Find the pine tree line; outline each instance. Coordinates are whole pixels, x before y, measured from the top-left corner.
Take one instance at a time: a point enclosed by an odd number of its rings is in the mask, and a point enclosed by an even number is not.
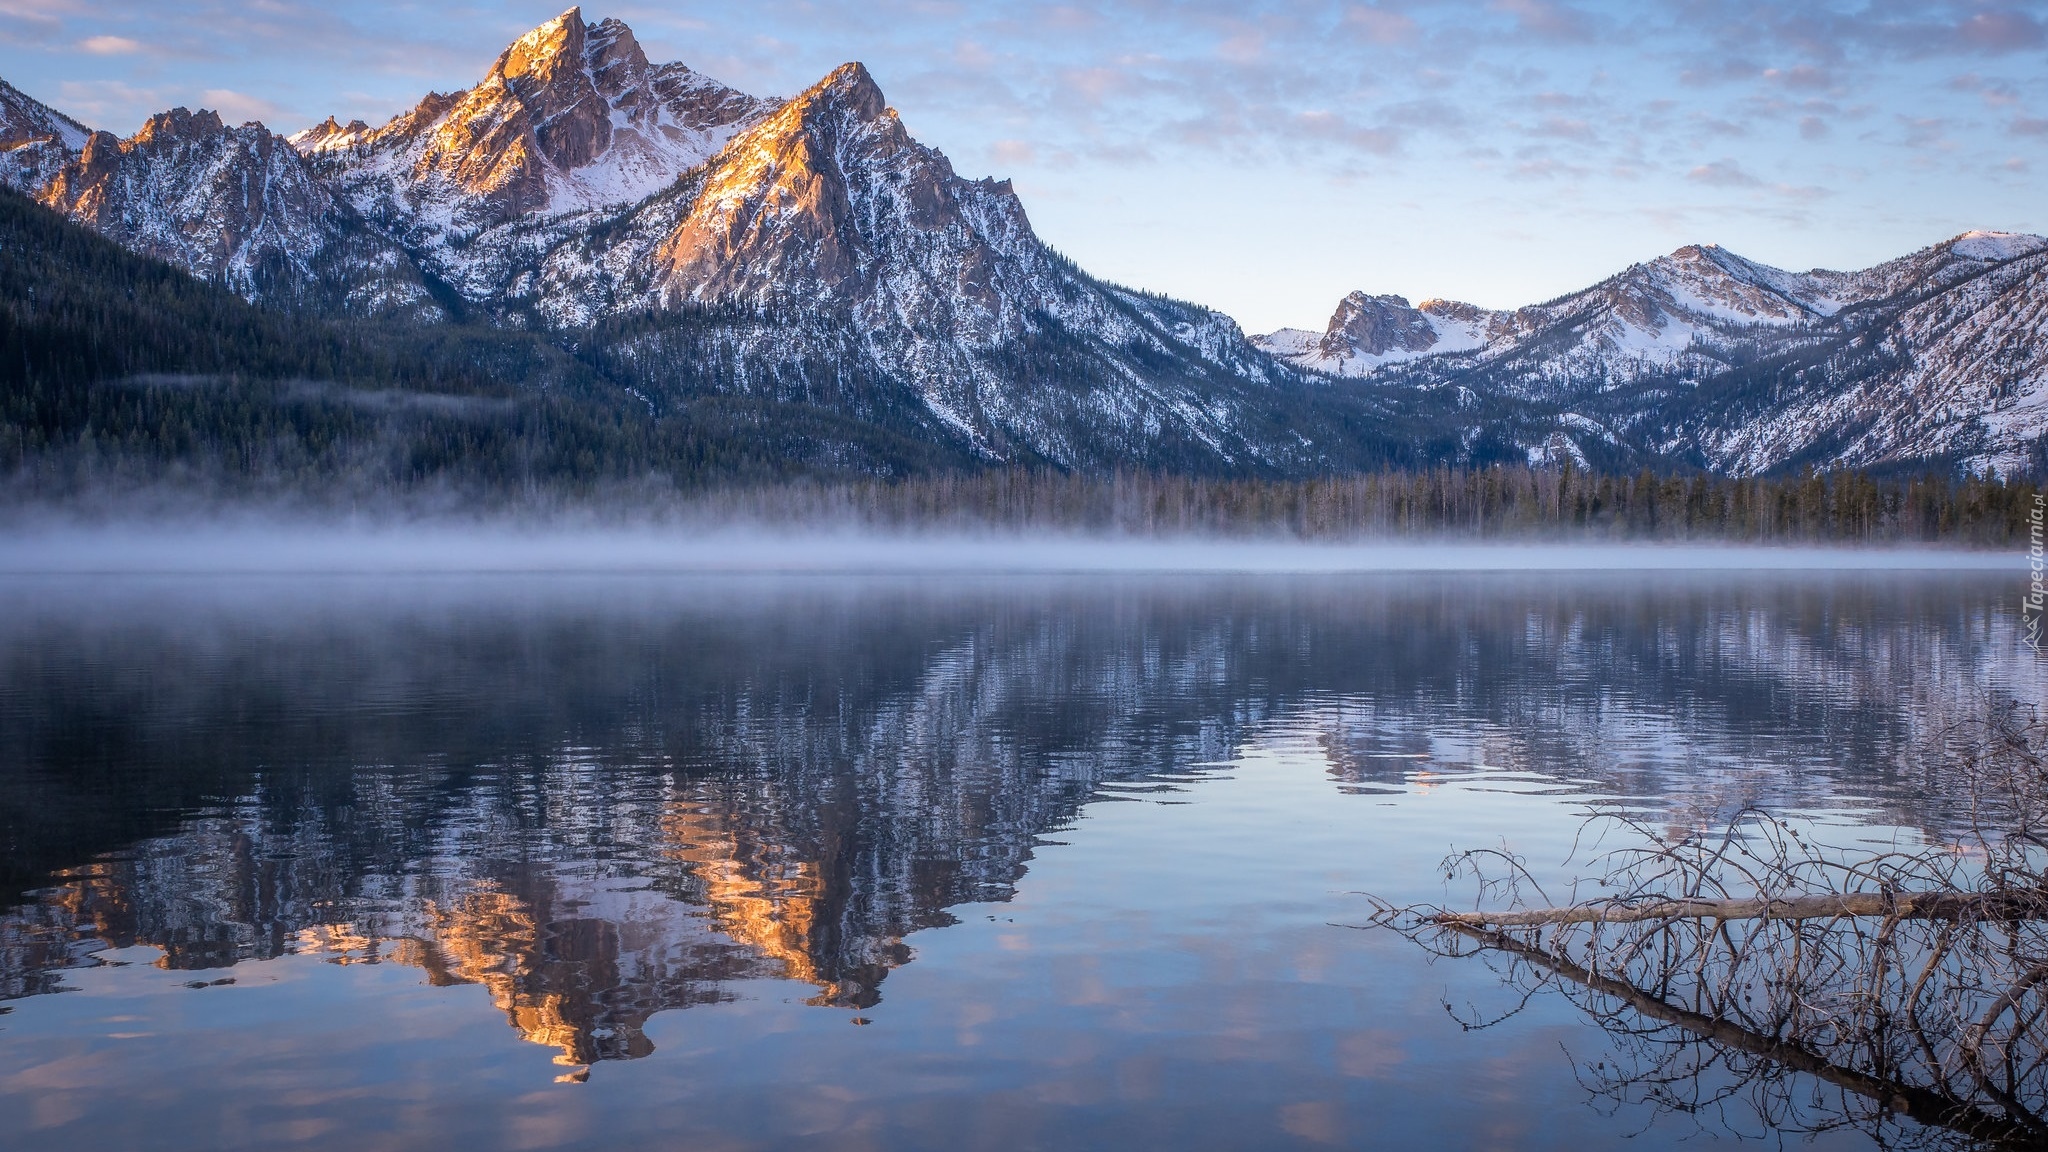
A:
[[[881,527],[1079,532],[1147,536],[1199,534],[1326,540],[1396,537],[1519,538],[1593,538],[1610,540],[1876,544],[1942,543],[1989,547],[2025,544],[2039,487],[2030,480],[1936,475],[1883,479],[1849,471],[1772,477],[1613,475],[1578,470],[1507,467],[1394,471],[1290,481],[1131,473],[1100,477],[1037,470],[1007,469],[847,484],[800,483],[705,495],[692,504],[698,513],[729,520]]]

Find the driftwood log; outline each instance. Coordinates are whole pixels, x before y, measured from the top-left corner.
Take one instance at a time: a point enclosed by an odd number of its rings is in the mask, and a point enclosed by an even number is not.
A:
[[[1585,924],[1619,924],[1688,919],[1741,920],[1797,920],[1878,917],[1902,920],[2003,921],[2048,919],[2048,890],[1977,893],[1957,891],[1834,894],[1767,899],[1698,899],[1593,903],[1563,907],[1494,912],[1437,912],[1428,919],[1447,927],[1490,929]]]
[[[1809,1074],[1920,1123],[1953,1131],[2003,1149],[2048,1149],[2048,1131],[2030,1120],[1997,1114],[1933,1088],[1866,1070],[1843,1066],[1797,1041],[1756,1031],[1720,1017],[1687,1010],[1625,980],[1591,971],[1579,964],[1513,938],[1465,924],[1447,923],[1446,927],[1489,948],[1507,953],[1588,989],[1618,999],[1642,1015],[1675,1026],[1703,1040],[1757,1055],[1783,1066]]]

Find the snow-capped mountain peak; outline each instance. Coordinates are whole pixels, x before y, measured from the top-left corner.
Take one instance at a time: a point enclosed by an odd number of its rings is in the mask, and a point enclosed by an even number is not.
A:
[[[82,149],[92,132],[79,122],[39,102],[0,79],[0,185],[31,194],[55,176]]]
[[[842,65],[731,144],[716,163],[688,218],[658,253],[667,287],[693,298],[763,298],[796,287],[792,275],[829,293],[858,272],[852,199],[839,158],[847,146],[894,155],[910,142],[872,77],[860,63]],[[926,209],[937,209],[944,198],[937,183],[953,174],[947,170],[916,173],[928,194],[914,199]]]
[[[1266,350],[1309,368],[1338,375],[1361,376],[1426,356],[1465,354],[1489,357],[1511,355],[1543,337],[1545,358],[1526,375],[1532,390],[1547,391],[1557,379],[1612,381],[1689,366],[1703,345],[1755,328],[1803,325],[1832,315],[1861,295],[1857,284],[1833,273],[1793,273],[1749,260],[1715,244],[1692,244],[1631,267],[1590,288],[1514,312],[1496,312],[1457,302],[1432,300],[1413,308],[1402,297],[1353,293],[1341,302],[1321,337],[1308,346],[1298,336],[1276,333],[1261,340]]]
[[[0,79],[0,149],[10,149],[38,140],[53,139],[74,153],[82,148],[92,131],[77,121],[33,99]]]
[[[1955,462],[2004,470],[2037,466],[2048,440],[2048,239],[2025,234],[1974,230],[1865,270],[1792,272],[1751,261],[1715,245],[1690,245],[1631,267],[1587,289],[1509,313],[1458,310],[1476,342],[1462,351],[1426,341],[1420,322],[1442,323],[1458,306],[1432,302],[1405,312],[1398,297],[1347,296],[1323,334],[1287,329],[1259,340],[1269,352],[1309,369],[1375,379],[1387,387],[1448,385],[1506,403],[1563,411],[1551,432],[1575,440],[1574,449],[1620,447],[1740,475],[1805,463],[1867,467],[1908,461]]]
[[[534,287],[540,315],[556,327],[578,329],[629,315],[635,320],[615,354],[641,364],[673,362],[686,348],[690,363],[713,365],[720,389],[891,412],[984,456],[1077,463],[1116,451],[1141,461],[1183,451],[1207,459],[1256,459],[1259,452],[1303,452],[1301,436],[1253,441],[1240,425],[1250,404],[1238,393],[1306,383],[1253,351],[1229,319],[1192,306],[1119,290],[1091,279],[1039,242],[1008,182],[961,178],[944,155],[913,140],[864,65],[839,67],[735,138],[699,171],[584,239],[566,241],[550,254]]]
[[[1504,320],[1503,315],[1460,302],[1431,299],[1415,307],[1400,295],[1373,295],[1356,290],[1340,301],[1322,334],[1285,328],[1253,339],[1263,350],[1311,369],[1341,376],[1364,376],[1381,367],[1429,355],[1468,351],[1484,346],[1492,329]]]
[[[577,351],[657,415],[710,403],[716,420],[749,419],[759,403],[803,412],[789,450],[832,453],[839,422],[861,423],[962,458],[1301,473],[1371,458],[1568,459],[1614,467],[1669,460],[1738,473],[1816,463],[1956,460],[2005,468],[2048,455],[2048,240],[2016,233],[1970,232],[1862,272],[1784,271],[1709,244],[1688,244],[1555,300],[1511,311],[1359,291],[1344,296],[1320,331],[1284,329],[1249,343],[1228,316],[1097,281],[1041,243],[1008,181],[963,179],[944,155],[913,140],[865,66],[847,63],[787,102],[747,96],[676,63],[652,64],[627,25],[572,8],[509,44],[474,87],[429,95],[380,127],[331,117],[285,141],[257,123],[230,127],[208,110],[163,112],[127,141],[94,133],[0,82],[0,180],[132,249],[160,257],[269,305],[530,327]],[[1370,387],[1340,387],[1296,369],[1374,379]]]
[[[411,260],[387,239],[370,232],[315,174],[297,151],[258,122],[228,127],[214,111],[177,108],[153,116],[126,141],[99,131],[35,193],[40,201],[134,250],[174,263],[201,277],[220,281],[247,297],[285,305],[349,308],[363,313],[440,317]]]
[[[1949,242],[1949,250],[1955,255],[1963,258],[1990,261],[2003,261],[2034,254],[2048,247],[2048,238],[2030,234],[1972,230],[1959,235]]]
[[[731,137],[779,106],[723,86],[680,63],[651,65],[628,26],[610,19],[587,25],[576,7],[515,40],[474,88],[452,94],[429,93],[415,108],[374,131],[329,121],[294,138],[357,210],[419,254],[430,269],[472,297],[495,293],[535,247],[574,230],[564,218],[628,206],[664,189],[717,152]],[[535,234],[533,223],[558,220]]]
[[[367,139],[375,130],[360,119],[355,119],[344,125],[338,122],[335,117],[330,116],[320,124],[289,135],[286,140],[305,155],[349,148]]]

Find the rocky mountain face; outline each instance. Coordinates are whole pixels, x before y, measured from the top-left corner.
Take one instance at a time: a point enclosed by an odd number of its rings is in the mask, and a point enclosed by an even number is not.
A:
[[[0,184],[27,193],[46,184],[84,145],[91,131],[76,121],[34,100],[0,79]]]
[[[1447,387],[1521,409],[1531,427],[1551,430],[1525,445],[1533,458],[1622,453],[1748,475],[1801,464],[1874,467],[1935,460],[2004,470],[2032,467],[2048,428],[2048,301],[2040,275],[2048,240],[2023,234],[1971,233],[1859,272],[1789,272],[1750,261],[1714,246],[1688,246],[1557,300],[1508,312],[1434,300],[1412,309],[1399,297],[1348,296],[1322,335],[1287,329],[1254,340],[1260,347],[1306,368],[1395,387]]]
[[[1845,287],[1862,298],[1822,324],[1739,351],[1727,368],[1705,377],[1701,386],[1643,424],[1648,442],[1715,469],[1749,475],[1792,465],[1881,467],[1902,462],[1939,461],[2009,472],[2042,468],[2048,443],[2048,240],[2032,236],[1972,233],[1845,279]]]
[[[427,98],[383,127],[329,121],[285,140],[258,125],[227,128],[212,113],[166,112],[128,141],[95,134],[35,193],[42,202],[121,242],[268,303],[324,303],[358,313],[396,312],[542,330],[587,356],[657,416],[709,395],[803,407],[992,461],[1290,473],[1367,464],[1391,434],[1366,400],[1340,395],[1252,347],[1231,319],[1203,308],[1101,284],[1043,246],[1007,182],[963,180],[943,155],[914,141],[863,66],[846,64],[788,102],[747,96],[678,64],[652,65],[625,24],[568,11],[510,45],[473,89]],[[1376,438],[1346,429],[1365,421]]]
[[[315,177],[302,157],[284,140],[257,123],[228,128],[214,112],[176,109],[154,116],[127,141],[99,131],[38,190],[37,199],[133,250],[164,260],[255,300],[346,308],[366,314],[438,318],[440,313],[412,262],[399,247],[369,229]]]
[[[2048,444],[2048,378],[2041,369],[2039,238],[1976,233],[1861,273],[1782,272],[1712,246],[1689,246],[1555,301],[1511,311],[1353,292],[1320,333],[1288,329],[1249,341],[1226,315],[1097,281],[1041,243],[1008,182],[967,179],[910,135],[864,67],[848,63],[788,101],[749,96],[676,63],[652,64],[627,26],[570,10],[513,42],[471,89],[427,97],[383,126],[328,121],[290,137],[181,108],[157,115],[128,140],[93,132],[0,82],[0,181],[108,237],[270,306],[416,323],[535,331],[583,359],[656,420],[710,401],[808,412],[806,444],[830,457],[834,424],[972,459],[1094,469],[1117,467],[1291,475],[1369,466],[1568,459],[1614,467],[1680,464],[1749,473],[1810,463],[2024,465]]]
[[[1284,329],[1256,338],[1254,343],[1276,356],[1314,370],[1340,376],[1364,376],[1383,366],[1425,355],[1482,348],[1498,315],[1455,301],[1429,300],[1416,307],[1400,295],[1371,296],[1355,291],[1342,300],[1322,334],[1299,329]]]
[[[329,121],[290,138],[340,194],[379,230],[399,240],[430,271],[473,300],[487,303],[539,263],[551,246],[592,226],[596,214],[634,204],[671,184],[715,154],[736,132],[770,112],[777,103],[739,93],[678,63],[652,66],[627,26],[613,19],[587,26],[578,8],[524,35],[500,56],[479,85],[451,95],[430,94],[413,109],[380,128]]]
[[[1035,457],[1074,467],[1095,459],[1206,455],[1224,464],[1292,468],[1301,450],[1243,417],[1252,393],[1300,387],[1300,378],[1250,348],[1231,320],[1209,310],[1111,288],[1088,277],[1040,243],[1008,183],[961,179],[944,156],[913,141],[863,66],[844,65],[733,140],[703,168],[598,232],[566,242],[549,253],[529,291],[548,325],[569,330],[630,317],[615,345],[619,356],[673,362],[685,346],[711,349],[709,360],[724,366],[716,386],[745,392],[805,389],[816,402],[832,402],[815,376],[790,380],[789,364],[830,364],[831,389],[857,394],[856,405],[918,413],[939,433],[960,437],[991,458]]]

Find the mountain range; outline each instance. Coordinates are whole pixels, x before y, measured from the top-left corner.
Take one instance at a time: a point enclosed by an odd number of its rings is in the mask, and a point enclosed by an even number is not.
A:
[[[383,126],[328,121],[290,136],[180,108],[157,114],[126,140],[91,130],[0,81],[0,182],[135,254],[166,263],[271,312],[387,331],[505,333],[558,348],[610,403],[653,421],[698,419],[709,403],[746,406],[765,451],[801,416],[812,462],[887,473],[877,441],[917,445],[928,461],[1304,476],[1379,466],[1513,461],[1757,474],[1804,467],[2039,469],[2048,437],[2048,240],[1973,232],[1864,272],[1781,272],[1710,245],[1688,246],[1560,299],[1515,311],[1352,293],[1321,334],[1291,329],[1251,338],[1220,312],[1096,279],[1040,241],[1009,182],[960,177],[944,155],[912,139],[864,66],[849,62],[787,100],[742,94],[679,63],[651,64],[627,25],[570,10],[516,40],[469,90],[430,94]]]
[[[1255,339],[1258,346],[1302,367],[1397,387],[1455,387],[1526,402],[1580,435],[1559,435],[1558,446],[1574,455],[1591,438],[1741,476],[1798,465],[1876,467],[1911,461],[1952,460],[1983,470],[2037,467],[2048,406],[2048,240],[2030,235],[1972,231],[1897,260],[1858,272],[1783,272],[1711,245],[1687,246],[1560,299],[1512,311],[1491,311],[1460,302],[1352,294],[1341,301],[1325,331],[1282,330]]]

